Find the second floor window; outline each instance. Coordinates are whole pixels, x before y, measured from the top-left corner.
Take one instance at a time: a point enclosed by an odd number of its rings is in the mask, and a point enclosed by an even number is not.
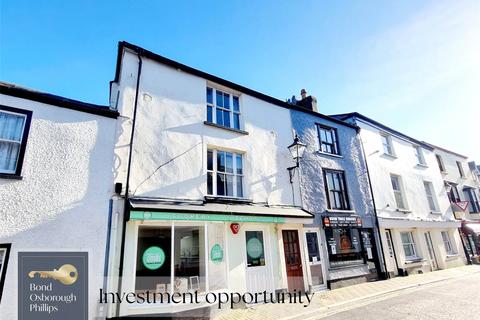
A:
[[[342,171],[324,170],[324,180],[326,193],[327,197],[328,207],[330,209],[345,210],[349,210],[350,208],[348,196],[346,186],[344,174]]]
[[[242,154],[213,149],[208,149],[207,154],[207,191],[208,195],[228,197],[232,197],[243,198],[243,179],[244,175],[243,168],[243,156]]]
[[[403,189],[402,184],[401,177],[396,175],[391,175],[391,181],[392,187],[394,194],[395,201],[398,209],[407,209],[406,202],[403,193]]]
[[[465,197],[469,202],[469,212],[472,213],[480,213],[480,203],[477,196],[476,192],[474,188],[464,188],[463,192],[464,192]]]
[[[423,152],[421,148],[422,147],[416,146],[414,147],[415,153],[415,155],[417,159],[417,163],[425,166],[426,164],[424,157]]]
[[[445,166],[444,165],[443,160],[440,155],[435,155],[437,162],[439,168],[441,172],[446,172]]]
[[[392,142],[392,140],[390,136],[385,134],[381,134],[381,138],[384,154],[390,155],[391,156],[395,156],[393,147]]]
[[[323,152],[331,154],[339,155],[340,154],[339,149],[336,129],[320,125],[317,125],[319,137],[320,147],[320,151]]]
[[[239,97],[207,86],[206,92],[207,110],[207,122],[214,123],[223,127],[232,128],[240,130],[240,104]]]
[[[462,176],[462,178],[465,177],[465,175],[463,169],[462,163],[460,161],[456,161],[456,164],[461,178]]]
[[[26,144],[31,117],[32,112],[23,110],[6,107],[0,107],[0,173],[10,175],[20,175],[21,168],[23,160],[23,156]]]

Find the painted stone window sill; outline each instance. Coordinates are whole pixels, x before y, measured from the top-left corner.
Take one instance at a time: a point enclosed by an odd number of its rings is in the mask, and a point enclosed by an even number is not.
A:
[[[419,163],[417,163],[416,166],[419,167],[424,168],[428,168],[428,165]]]
[[[459,257],[459,254],[457,253],[453,254],[448,254],[446,255],[446,259],[447,261],[452,260],[453,260]]]
[[[204,120],[204,124],[210,126],[217,128],[222,129],[229,131],[234,132],[241,134],[248,135],[249,133],[243,130],[227,127],[216,124],[211,122],[205,121]]]
[[[14,174],[0,173],[0,179],[6,179],[17,180],[21,180],[24,178],[20,175]]]
[[[333,209],[326,209],[326,212],[333,213],[340,213],[351,214],[355,214],[355,211],[353,210],[349,210]]]
[[[420,258],[410,258],[407,260],[405,262],[406,265],[411,265],[423,263],[423,262],[427,260],[424,259],[419,257]]]
[[[232,197],[220,196],[216,196],[210,195],[204,197],[205,201],[205,202],[212,203],[252,203],[253,201],[252,199],[244,198]]]
[[[396,209],[395,210],[395,211],[407,214],[413,212],[407,209],[402,209],[398,208]]]
[[[449,173],[446,171],[441,171],[441,174],[446,175]]]
[[[430,214],[435,215],[440,215],[443,214],[439,211],[430,211]]]
[[[336,154],[325,152],[318,150],[315,152],[320,155],[323,155],[337,158],[342,159],[343,159],[343,156],[339,154]]]
[[[398,158],[397,156],[393,154],[383,153],[382,156],[392,159],[396,159]]]

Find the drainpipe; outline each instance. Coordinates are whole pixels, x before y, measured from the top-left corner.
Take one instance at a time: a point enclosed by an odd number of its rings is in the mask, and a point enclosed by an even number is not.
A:
[[[106,245],[105,252],[104,273],[103,289],[105,293],[107,289],[108,266],[109,266],[110,245],[111,234],[112,224],[112,217],[113,199],[109,199],[108,219]]]
[[[129,155],[127,168],[125,197],[122,227],[122,232],[120,252],[119,276],[118,287],[117,293],[120,293],[122,286],[123,270],[124,264],[126,229],[126,225],[129,219],[130,214],[129,205],[129,182],[130,178],[133,147],[134,136],[135,130],[139,91],[140,79],[142,68],[142,63],[141,52],[137,50],[138,62],[138,66],[136,86],[132,124],[131,134],[129,148]],[[116,313],[118,318],[120,315],[120,303],[117,302]]]
[[[377,209],[374,197],[369,170],[368,163],[364,148],[363,147],[363,143],[362,139],[359,134],[360,128],[359,128],[357,132],[358,136],[360,140],[360,145],[362,152],[365,164],[367,176],[369,184],[369,187],[372,198],[372,202],[374,210],[375,221],[376,227],[378,231],[378,237],[380,245],[380,249],[383,262],[383,265],[385,272],[384,278],[386,279],[389,277],[387,276],[388,272],[384,252],[384,248],[382,239],[380,231],[379,221],[377,213]]]

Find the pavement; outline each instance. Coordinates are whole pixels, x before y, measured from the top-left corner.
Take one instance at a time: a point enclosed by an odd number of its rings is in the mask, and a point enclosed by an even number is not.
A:
[[[328,318],[334,314],[336,319],[342,312],[346,312],[345,319],[373,319],[366,313],[362,315],[358,311],[369,306],[377,308],[377,302],[385,303],[384,309],[393,303],[388,303],[389,299],[404,294],[408,301],[409,291],[418,290],[419,298],[412,301],[422,301],[421,290],[443,283],[447,284],[443,290],[452,294],[453,290],[449,288],[448,283],[455,284],[455,280],[469,286],[473,284],[472,290],[477,293],[472,298],[464,297],[471,303],[480,305],[478,301],[478,290],[480,286],[480,265],[471,265],[420,274],[412,275],[405,277],[398,277],[383,281],[370,282],[328,291],[316,292],[308,308],[301,304],[290,303],[281,304],[275,303],[250,305],[244,309],[233,309],[218,314],[212,319],[219,320],[235,320],[239,319],[252,320],[291,320]],[[474,310],[476,315],[480,314],[478,310]],[[424,317],[410,319],[426,319]],[[461,285],[457,290],[462,291]],[[428,301],[432,301],[431,297],[428,297]],[[404,315],[398,319],[405,319]],[[355,313],[358,317],[354,317]]]

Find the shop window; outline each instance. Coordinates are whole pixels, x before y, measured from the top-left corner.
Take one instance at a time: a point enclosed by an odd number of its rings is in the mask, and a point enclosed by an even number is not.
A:
[[[242,154],[213,149],[209,149],[207,152],[207,194],[222,197],[230,197],[243,198],[243,179],[244,175],[243,168],[243,156]]]
[[[419,259],[417,252],[416,246],[412,232],[401,232],[400,234],[406,259],[408,260],[409,259],[414,260]]]
[[[339,267],[351,265],[364,264],[365,262],[362,256],[362,251],[361,247],[359,230],[354,228],[325,228],[328,245],[328,249],[330,264],[331,267]]]
[[[0,303],[2,297],[4,282],[5,282],[7,267],[9,259],[11,244],[0,244]]]
[[[246,243],[247,265],[248,267],[252,267],[265,266],[265,257],[264,246],[263,231],[246,231]]]
[[[446,231],[442,231],[441,233],[445,248],[447,254],[450,255],[455,255],[456,253],[456,251],[453,246],[451,241],[449,233]]]
[[[204,292],[206,288],[205,272],[206,268],[205,241],[205,232],[204,226],[177,226],[153,227],[140,227],[138,231],[138,236],[135,291],[150,291],[159,293],[190,292]]]

